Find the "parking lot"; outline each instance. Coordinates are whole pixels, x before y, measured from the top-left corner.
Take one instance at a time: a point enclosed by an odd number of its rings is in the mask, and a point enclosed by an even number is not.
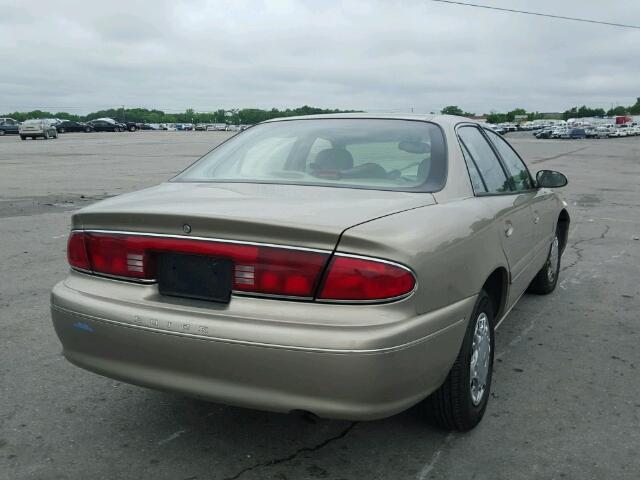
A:
[[[556,169],[568,175],[570,184],[562,191],[571,209],[572,222],[568,248],[563,258],[559,288],[548,297],[525,295],[498,331],[495,370],[491,398],[485,418],[474,431],[464,434],[438,431],[425,423],[415,409],[385,420],[357,423],[308,418],[228,407],[124,384],[76,368],[64,360],[49,317],[49,291],[66,273],[66,240],[73,211],[97,200],[159,183],[175,174],[232,133],[228,132],[67,133],[54,140],[22,141],[16,136],[0,137],[0,475],[0,479],[133,478],[178,479],[428,479],[589,479],[594,478],[637,479],[640,471],[640,399],[639,392],[640,358],[640,137],[594,140],[535,140],[529,132],[507,134],[532,169]]]

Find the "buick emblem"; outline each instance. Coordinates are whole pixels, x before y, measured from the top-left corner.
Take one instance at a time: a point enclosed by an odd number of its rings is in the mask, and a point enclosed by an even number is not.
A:
[[[191,226],[187,224],[185,224],[184,223],[183,228],[184,233],[188,234],[191,233]]]

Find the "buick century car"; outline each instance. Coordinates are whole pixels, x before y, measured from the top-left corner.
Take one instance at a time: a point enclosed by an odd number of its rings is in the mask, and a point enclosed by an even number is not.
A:
[[[362,420],[388,417],[419,403],[432,422],[447,429],[470,430],[481,420],[489,398],[495,349],[494,331],[525,291],[547,295],[557,286],[561,255],[567,243],[570,219],[564,202],[550,189],[567,184],[561,173],[543,170],[533,176],[515,150],[497,133],[465,118],[449,116],[376,116],[352,114],[292,118],[264,122],[230,138],[167,183],[96,203],[75,213],[68,243],[69,276],[54,287],[51,299],[53,323],[69,362],[99,374],[146,387],[174,391],[220,403],[281,412],[302,411],[325,417]]]

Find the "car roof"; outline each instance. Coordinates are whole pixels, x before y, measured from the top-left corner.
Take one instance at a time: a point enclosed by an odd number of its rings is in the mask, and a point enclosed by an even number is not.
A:
[[[405,114],[375,114],[363,112],[357,113],[346,113],[324,114],[297,116],[278,118],[267,120],[261,123],[268,123],[284,121],[297,120],[326,119],[381,119],[404,120],[422,121],[431,122],[443,125],[454,126],[460,123],[473,123],[481,125],[482,124],[469,118],[460,116],[436,114],[413,114],[409,113]]]

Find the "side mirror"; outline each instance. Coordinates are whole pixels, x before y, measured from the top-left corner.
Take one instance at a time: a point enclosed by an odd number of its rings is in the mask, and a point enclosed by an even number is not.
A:
[[[536,177],[536,183],[538,188],[558,188],[566,186],[568,184],[568,180],[566,176],[560,172],[549,170],[542,170],[537,172]]]

